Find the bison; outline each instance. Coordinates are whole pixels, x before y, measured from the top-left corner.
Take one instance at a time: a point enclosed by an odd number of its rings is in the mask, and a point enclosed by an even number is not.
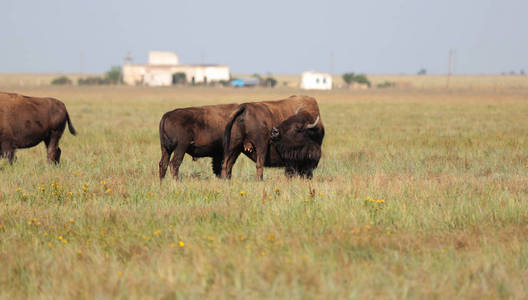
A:
[[[280,155],[274,147],[271,147],[271,135],[273,127],[276,127],[291,116],[296,114],[300,110],[312,116],[320,116],[319,109],[317,102],[314,98],[305,96],[292,96],[284,100],[247,103],[241,104],[229,117],[224,134],[224,156],[221,177],[230,179],[232,168],[238,156],[243,153],[251,159],[256,162],[257,179],[263,180],[263,166],[272,167],[282,167],[286,166]],[[320,130],[325,131],[320,117],[314,126]],[[292,169],[287,166],[286,171],[287,175],[291,174]]]
[[[12,93],[0,93],[0,156],[6,157],[11,165],[14,159],[14,154],[16,149],[32,147],[44,141],[47,148],[47,159],[49,163],[60,163],[61,150],[58,144],[67,123],[69,130],[72,135],[77,135],[75,131],[64,103],[54,98],[44,98],[30,97]]]
[[[286,168],[285,172],[288,177],[296,175],[302,177],[311,179],[313,177],[312,172],[317,166],[321,157],[321,147],[324,136],[324,127],[317,126],[320,120],[320,115],[314,120],[312,115],[304,111],[301,111],[272,129],[271,136],[271,143],[279,155]]]
[[[159,131],[162,155],[159,164],[159,174],[160,180],[164,179],[170,160],[171,172],[174,178],[178,179],[179,168],[183,160],[185,153],[189,154],[195,159],[199,157],[212,157],[212,168],[215,175],[220,177],[223,157],[223,141],[224,131],[229,115],[238,108],[238,104],[225,104],[219,105],[197,107],[181,108],[165,113],[161,119],[159,126]],[[172,160],[170,158],[173,151],[174,153]]]

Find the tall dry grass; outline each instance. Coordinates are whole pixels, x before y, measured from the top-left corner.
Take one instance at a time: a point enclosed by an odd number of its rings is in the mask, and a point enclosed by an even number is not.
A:
[[[243,157],[236,163],[232,181],[217,180],[212,174],[209,158],[193,162],[186,156],[180,172],[183,178],[180,182],[168,179],[159,185],[156,168],[160,157],[157,125],[162,113],[176,107],[281,98],[300,92],[292,89],[135,88],[125,87],[64,88],[38,87],[12,89],[25,94],[54,96],[65,102],[79,134],[76,138],[66,133],[61,142],[62,161],[59,166],[47,166],[43,146],[18,151],[15,165],[0,160],[0,298],[322,298],[526,298],[528,293],[528,183],[527,90],[485,91],[392,90],[312,92],[319,101],[326,130],[321,165],[314,173],[314,181],[286,180],[281,170],[265,169],[265,182],[255,182],[255,165]]]

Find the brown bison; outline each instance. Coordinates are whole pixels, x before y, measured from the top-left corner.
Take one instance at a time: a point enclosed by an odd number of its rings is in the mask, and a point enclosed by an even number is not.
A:
[[[72,135],[76,135],[76,132],[72,124],[64,103],[56,99],[31,97],[10,93],[0,93],[0,156],[7,157],[11,165],[13,162],[15,150],[19,148],[27,148],[35,146],[44,140],[47,150],[47,159],[49,163],[60,163],[61,150],[58,145],[67,123],[69,130]]]
[[[271,136],[271,143],[279,155],[286,168],[286,174],[289,178],[295,175],[312,179],[312,172],[317,166],[321,157],[321,147],[324,136],[324,127],[317,126],[320,120],[320,115],[314,119],[309,112],[301,111],[272,129]]]
[[[271,147],[271,135],[273,127],[277,127],[288,118],[301,110],[310,115],[316,117],[320,115],[318,104],[314,98],[305,96],[292,96],[286,99],[277,101],[267,101],[241,104],[229,117],[225,130],[224,137],[224,156],[221,177],[230,179],[232,168],[238,156],[243,153],[251,159],[256,162],[257,179],[263,180],[263,166],[272,167],[284,167],[285,165],[275,147]],[[319,118],[314,126],[324,131],[322,122]],[[291,175],[292,169],[287,166],[286,173]]]
[[[199,157],[212,157],[212,168],[215,175],[220,177],[223,155],[223,140],[224,130],[228,119],[232,112],[238,108],[238,104],[225,104],[209,106],[184,108],[178,109],[165,113],[161,119],[159,127],[159,131],[162,155],[159,164],[159,174],[160,180],[164,178],[170,161],[172,175],[177,179],[180,166],[186,153],[190,155],[195,159]],[[174,151],[172,160],[169,159]]]

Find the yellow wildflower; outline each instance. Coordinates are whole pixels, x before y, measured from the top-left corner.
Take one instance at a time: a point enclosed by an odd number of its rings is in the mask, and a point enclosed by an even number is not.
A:
[[[179,247],[184,247],[185,245],[183,241],[179,241]]]

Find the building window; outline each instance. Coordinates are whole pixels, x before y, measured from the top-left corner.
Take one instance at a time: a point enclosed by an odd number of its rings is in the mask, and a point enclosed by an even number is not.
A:
[[[323,78],[323,83],[326,84],[326,78]]]
[[[316,78],[316,83],[319,83],[320,79],[319,81],[319,78]]]

